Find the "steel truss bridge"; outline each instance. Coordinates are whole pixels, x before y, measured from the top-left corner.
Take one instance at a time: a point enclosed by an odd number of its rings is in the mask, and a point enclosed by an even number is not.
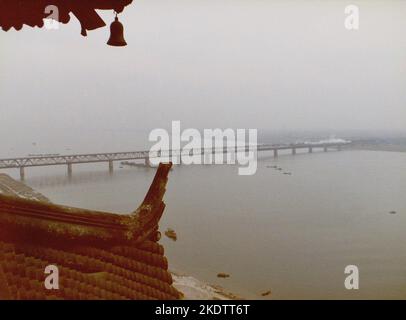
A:
[[[305,143],[299,144],[286,144],[280,145],[262,144],[255,146],[243,146],[216,148],[206,148],[182,150],[143,151],[103,153],[64,155],[55,154],[45,155],[39,155],[15,158],[0,159],[0,169],[6,169],[15,168],[20,169],[20,177],[24,180],[24,168],[29,167],[51,166],[60,165],[66,165],[68,169],[68,175],[72,176],[72,164],[94,163],[105,162],[109,164],[109,171],[113,173],[113,162],[117,161],[140,160],[144,160],[146,165],[149,166],[151,158],[163,158],[172,159],[177,156],[180,164],[182,156],[188,155],[191,156],[195,155],[216,154],[221,153],[225,154],[251,151],[258,152],[272,151],[275,158],[280,150],[290,150],[294,156],[298,149],[307,149],[310,154],[315,149],[323,149],[326,153],[329,149],[336,150],[341,150],[342,147],[350,144],[347,142],[344,143],[319,143],[309,144]]]

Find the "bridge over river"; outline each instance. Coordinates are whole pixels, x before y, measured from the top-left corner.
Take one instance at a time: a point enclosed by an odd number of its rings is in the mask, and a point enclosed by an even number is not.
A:
[[[209,148],[193,149],[183,150],[142,151],[103,153],[81,154],[65,155],[54,154],[48,155],[39,155],[15,158],[0,159],[0,169],[5,169],[16,168],[20,170],[20,176],[23,181],[25,174],[25,167],[53,166],[58,165],[67,165],[68,175],[72,176],[72,168],[73,164],[79,164],[105,162],[108,163],[109,171],[113,172],[114,165],[112,164],[116,161],[144,160],[146,165],[149,166],[151,158],[162,157],[168,157],[170,158],[177,157],[181,158],[184,154],[194,155],[198,154],[203,155],[209,153],[214,154],[221,153],[225,154],[230,153],[254,151],[261,152],[269,151],[273,152],[274,157],[278,157],[279,150],[290,150],[294,156],[298,149],[307,149],[310,154],[316,149],[320,149],[326,152],[329,150],[341,150],[342,147],[348,145],[348,141],[341,143],[321,143],[281,144],[277,145],[271,144],[260,144],[256,146]]]

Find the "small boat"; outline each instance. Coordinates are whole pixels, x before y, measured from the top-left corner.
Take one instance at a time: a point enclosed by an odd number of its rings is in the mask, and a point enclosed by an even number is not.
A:
[[[173,229],[169,228],[165,231],[165,234],[166,236],[174,241],[178,240],[177,239],[177,235],[175,231]]]
[[[217,276],[219,278],[229,278],[230,276],[231,275],[226,273],[220,272],[222,273],[218,273]]]

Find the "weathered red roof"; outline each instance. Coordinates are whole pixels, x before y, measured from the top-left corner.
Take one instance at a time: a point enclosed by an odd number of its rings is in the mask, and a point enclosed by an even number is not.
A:
[[[168,262],[164,254],[164,248],[156,242],[161,238],[157,227],[165,206],[162,200],[171,164],[160,164],[150,188],[141,206],[132,214],[124,215],[93,211],[62,206],[8,195],[0,194],[0,298],[19,299],[177,299],[182,296],[172,285],[172,278],[168,270]],[[44,283],[46,275],[44,271],[47,265],[55,265],[59,268],[60,286],[59,290],[46,290]]]
[[[110,10],[118,12],[122,12],[126,6],[132,3],[132,0],[91,0],[81,1],[59,0],[0,0],[0,26],[3,30],[7,31],[12,28],[19,30],[25,25],[33,27],[42,27],[44,23],[43,19],[48,17],[50,13],[44,9],[50,5],[58,7],[58,16],[55,20],[67,24],[70,20],[70,13],[76,16],[82,27],[82,34],[85,35],[87,30],[93,30],[105,26],[104,22],[96,11],[97,9]]]

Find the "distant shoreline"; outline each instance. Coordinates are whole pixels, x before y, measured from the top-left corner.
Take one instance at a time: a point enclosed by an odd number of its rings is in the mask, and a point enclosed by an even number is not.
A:
[[[392,145],[384,144],[380,145],[366,144],[354,144],[353,146],[349,146],[348,149],[351,150],[358,150],[377,151],[397,152],[406,152],[406,146],[400,145]]]

